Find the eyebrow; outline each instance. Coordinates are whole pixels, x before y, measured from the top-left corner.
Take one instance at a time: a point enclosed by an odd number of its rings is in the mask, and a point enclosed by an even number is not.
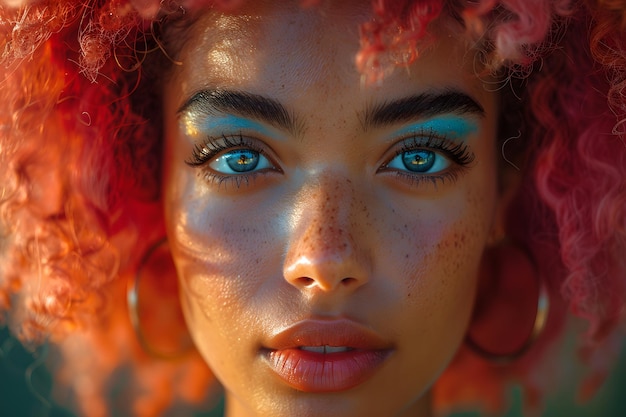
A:
[[[270,98],[246,92],[216,89],[218,90],[204,90],[195,94],[178,109],[178,114],[189,113],[198,111],[205,114],[212,115],[218,113],[233,114],[266,122],[272,125],[286,130],[295,136],[300,136],[303,131],[304,124],[291,113],[279,102]],[[475,100],[465,93],[458,91],[447,91],[440,93],[428,92],[378,104],[370,107],[359,117],[364,131],[374,127],[406,122],[420,118],[427,118],[442,114],[474,114],[482,117],[485,113],[483,107]]]
[[[425,93],[382,103],[369,107],[360,117],[364,131],[374,127],[379,127],[386,126],[397,123],[401,123],[421,118],[427,118],[442,114],[452,113],[461,115],[466,114],[472,114],[482,117],[485,113],[483,107],[475,100],[465,93],[457,91],[447,91],[440,93]]]
[[[270,98],[245,92],[228,90],[205,90],[195,94],[178,110],[177,114],[190,113],[197,111],[209,115],[213,115],[217,113],[234,114],[247,118],[255,119],[286,130],[295,136],[299,136],[302,133],[303,125],[292,113],[288,112],[282,104]]]

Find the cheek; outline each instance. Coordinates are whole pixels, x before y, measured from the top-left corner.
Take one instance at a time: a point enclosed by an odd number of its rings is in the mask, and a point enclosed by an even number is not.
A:
[[[189,223],[179,229],[174,239],[176,248],[174,254],[181,290],[181,300],[187,326],[196,346],[220,381],[238,381],[249,372],[242,358],[247,358],[254,354],[255,343],[250,343],[249,337],[261,326],[254,308],[261,286],[254,273],[260,254],[257,248],[264,247],[259,237],[260,233],[255,229],[207,207],[200,212],[187,212],[188,216],[200,220]],[[204,213],[213,213],[209,217]]]
[[[396,281],[402,284],[395,286],[397,301],[404,305],[402,316],[414,321],[412,329],[416,338],[445,339],[451,343],[457,343],[463,335],[471,314],[477,283],[479,267],[495,206],[495,194],[490,187],[468,187],[465,191],[430,206],[426,205],[401,215],[396,212],[393,217],[399,219],[391,228],[393,239],[379,246],[387,248],[387,257],[392,260],[387,269],[395,268]]]
[[[274,304],[268,299],[270,292],[264,290],[280,281],[282,276],[277,274],[279,270],[268,271],[267,260],[282,255],[273,238],[274,230],[267,220],[268,216],[263,204],[241,204],[215,192],[208,192],[201,178],[181,165],[169,181],[173,185],[166,191],[167,199],[166,220],[174,258],[180,282],[182,303],[188,327],[197,346],[211,367],[221,379],[228,378],[221,372],[230,372],[230,367],[223,368],[220,363],[236,364],[243,362],[232,356],[242,355],[241,349],[256,347],[249,343],[241,343],[235,348],[233,342],[254,334],[262,327],[259,311],[259,306]],[[251,205],[255,210],[244,210]]]
[[[432,239],[433,245],[429,247],[430,251],[421,259],[411,263],[409,267],[415,270],[413,279],[407,286],[407,303],[412,307],[419,310],[418,315],[424,319],[426,323],[430,322],[432,326],[428,331],[435,334],[439,333],[441,328],[446,328],[444,335],[458,337],[453,330],[455,326],[459,332],[463,332],[470,315],[476,286],[479,263],[483,248],[480,231],[476,230],[471,222],[460,220],[456,222],[438,230],[438,239]]]
[[[407,381],[407,395],[431,385],[452,360],[465,335],[472,312],[480,262],[488,231],[489,215],[492,211],[491,199],[486,195],[470,198],[466,195],[459,195],[457,201],[449,201],[431,210],[417,210],[419,221],[406,222],[396,225],[398,241],[403,241],[404,247],[398,252],[402,255],[395,257],[395,264],[402,266],[397,269],[396,279],[402,284],[395,286],[397,307],[395,313],[393,330],[398,338],[404,341],[404,349],[401,353],[406,369],[420,369],[418,373],[399,370],[398,377]]]
[[[263,233],[260,229],[263,225],[241,219],[233,219],[232,216],[209,204],[188,204],[182,199],[179,219],[190,219],[186,221],[178,220],[179,225],[173,235],[175,246],[174,254],[179,275],[182,280],[189,301],[197,305],[204,315],[203,320],[219,320],[219,316],[235,315],[240,317],[247,313],[239,307],[252,299],[262,283],[254,278],[257,267],[264,255],[264,251],[270,249],[267,231]],[[169,221],[176,223],[176,216]]]
[[[455,198],[449,199],[442,204],[438,204],[414,210],[404,217],[404,221],[393,226],[393,239],[385,245],[390,257],[395,259],[396,269],[400,268],[400,276],[412,277],[406,281],[407,298],[424,293],[427,286],[437,286],[452,289],[474,283],[479,261],[483,251],[489,228],[489,219],[493,210],[491,205],[474,203],[480,201],[490,201],[490,199],[471,199],[465,193]]]
[[[404,320],[410,322],[407,326],[412,326],[414,336],[419,340],[431,340],[433,346],[445,346],[456,345],[465,330],[472,308],[482,246],[479,240],[470,236],[474,235],[474,229],[461,220],[446,227],[433,227],[426,231],[422,227],[415,231],[420,234],[420,240],[424,239],[428,242],[422,242],[415,246],[417,252],[404,259],[401,270],[397,274],[403,284],[397,287],[399,301],[404,308],[399,312]],[[443,343],[437,343],[437,339],[442,339]]]

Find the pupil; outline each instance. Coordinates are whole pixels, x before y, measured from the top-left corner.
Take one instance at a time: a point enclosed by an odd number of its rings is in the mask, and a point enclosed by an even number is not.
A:
[[[226,162],[231,169],[236,172],[248,172],[254,170],[258,164],[259,160],[259,153],[251,150],[237,150],[229,153],[226,158]]]
[[[425,150],[414,150],[416,151],[404,152],[402,156],[404,166],[409,170],[415,172],[426,172],[430,170],[433,166],[435,162],[435,153],[431,151]]]

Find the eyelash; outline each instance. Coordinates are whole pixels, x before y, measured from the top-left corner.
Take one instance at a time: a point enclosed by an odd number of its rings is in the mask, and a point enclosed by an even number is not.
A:
[[[429,182],[435,185],[449,181],[455,182],[461,170],[469,166],[475,160],[475,156],[466,144],[456,143],[450,141],[444,136],[439,136],[436,132],[428,131],[430,132],[418,133],[402,141],[400,147],[394,153],[378,170],[378,172],[387,170],[387,165],[395,158],[404,153],[422,149],[434,151],[451,160],[453,166],[441,173],[422,175],[424,174],[412,174],[406,171],[395,170],[394,172],[397,177],[413,186],[418,186],[425,182]]]
[[[220,138],[216,137],[207,136],[203,142],[195,145],[190,158],[184,161],[188,166],[196,168],[202,168],[210,161],[224,151],[232,151],[238,149],[248,149],[258,153],[272,161],[265,150],[254,141],[246,138],[241,134],[234,136],[227,136],[223,134]],[[263,173],[258,171],[237,175],[227,175],[218,173],[208,169],[202,169],[202,173],[205,180],[220,185],[227,181],[232,181],[239,188],[244,183],[249,184],[250,180]],[[276,171],[280,171],[273,163]]]
[[[430,182],[434,185],[448,181],[455,182],[461,170],[467,167],[475,160],[475,156],[465,144],[451,142],[444,136],[440,136],[433,132],[425,132],[405,139],[391,157],[376,172],[393,171],[398,178],[413,186],[418,186],[424,182]],[[236,136],[207,137],[202,143],[195,145],[190,158],[184,162],[191,167],[202,168],[210,161],[224,151],[232,151],[239,148],[252,150],[272,161],[265,150],[254,141],[250,140],[240,134]],[[413,151],[423,149],[433,151],[449,159],[454,165],[444,172],[433,174],[413,174],[406,171],[395,170],[387,167],[392,160],[403,153]],[[202,169],[204,180],[220,185],[227,181],[233,181],[239,189],[242,183],[249,184],[250,180],[263,173],[263,171],[258,171],[237,175],[228,175],[217,173],[209,169]],[[274,163],[275,170],[281,172]]]

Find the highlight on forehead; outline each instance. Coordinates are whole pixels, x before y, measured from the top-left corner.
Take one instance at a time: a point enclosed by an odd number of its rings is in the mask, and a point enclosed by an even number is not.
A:
[[[210,78],[212,74],[219,74],[221,78],[241,78],[253,72],[255,68],[250,68],[246,71],[237,70],[254,65],[251,61],[246,59],[252,43],[258,36],[257,24],[260,18],[244,14],[225,14],[212,10],[196,13],[191,24],[187,22],[183,25],[170,25],[164,29],[164,46],[172,57],[178,61],[184,50],[185,55],[198,56],[202,55],[206,62],[202,62],[206,77]]]
[[[271,72],[265,71],[274,61],[277,51],[281,51],[281,62],[289,64],[292,72],[297,73],[300,80],[298,91],[303,91],[306,87],[331,75],[328,68],[340,61],[347,64],[345,68],[358,77],[353,60],[359,48],[358,24],[371,18],[371,11],[360,2],[356,9],[350,6],[354,1],[344,3],[328,1],[322,7],[303,10],[295,2],[285,7],[263,5],[243,8],[237,14],[204,11],[187,33],[193,34],[186,39],[194,39],[185,43],[183,55],[187,65],[174,68],[173,75],[182,77],[186,74],[191,74],[196,88],[219,85],[225,88],[253,91],[257,81]],[[177,33],[167,33],[167,38],[173,38],[176,43],[182,37]],[[276,76],[283,74],[279,67],[270,73]],[[188,95],[196,92],[192,90],[184,90]],[[316,47],[324,44],[324,48]]]

